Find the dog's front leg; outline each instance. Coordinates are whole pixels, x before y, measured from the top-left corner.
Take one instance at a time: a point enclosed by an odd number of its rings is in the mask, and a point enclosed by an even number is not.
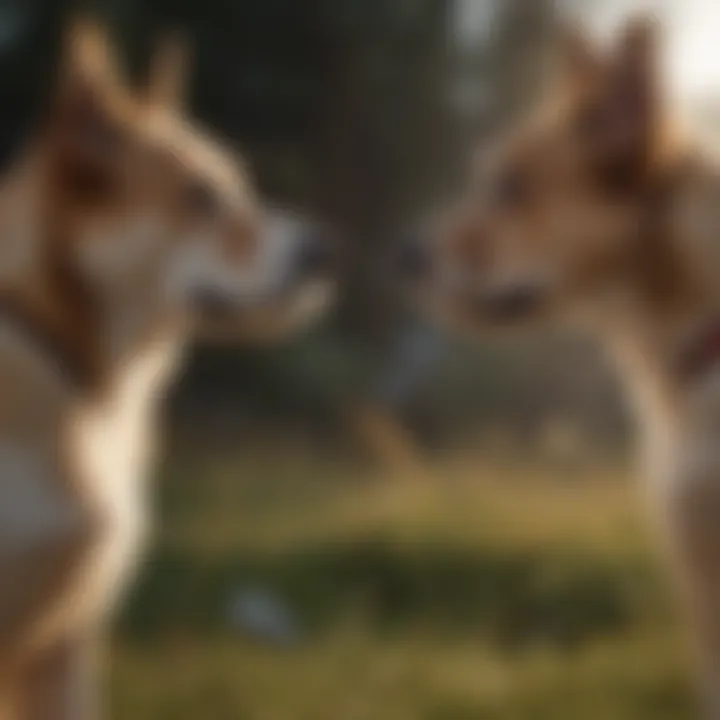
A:
[[[22,672],[20,686],[19,720],[96,720],[101,716],[98,695],[98,681],[97,644],[93,638],[75,637],[48,649],[34,658]]]
[[[708,473],[707,468],[701,473],[695,473],[678,478],[679,482],[671,483],[661,495],[666,535],[670,548],[674,571],[679,582],[680,596],[688,615],[696,657],[700,673],[701,689],[706,710],[705,716],[710,720],[720,720],[720,469]]]

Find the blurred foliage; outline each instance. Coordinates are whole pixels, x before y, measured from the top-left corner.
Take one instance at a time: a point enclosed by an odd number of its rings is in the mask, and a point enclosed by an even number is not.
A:
[[[418,625],[433,635],[482,638],[506,651],[540,643],[562,648],[580,645],[596,638],[621,633],[641,621],[645,605],[638,600],[654,586],[645,567],[632,562],[612,563],[586,556],[548,556],[532,550],[501,553],[439,546],[432,542],[401,549],[384,540],[371,538],[360,544],[298,548],[276,555],[234,553],[199,565],[182,554],[160,554],[149,562],[149,578],[125,626],[128,636],[153,643],[182,627],[183,634],[206,638],[225,635],[228,622],[222,611],[241,581],[249,587],[268,588],[291,604],[307,632],[327,632],[354,611],[360,614],[370,634],[389,635],[405,632]]]

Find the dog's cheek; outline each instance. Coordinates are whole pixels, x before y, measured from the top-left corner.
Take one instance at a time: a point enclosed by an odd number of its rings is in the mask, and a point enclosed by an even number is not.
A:
[[[130,221],[119,219],[115,222],[99,223],[94,227],[89,227],[82,233],[78,248],[79,262],[86,273],[90,276],[102,280],[112,281],[113,278],[122,279],[146,266],[161,255],[165,234],[163,224],[159,218],[147,216]]]

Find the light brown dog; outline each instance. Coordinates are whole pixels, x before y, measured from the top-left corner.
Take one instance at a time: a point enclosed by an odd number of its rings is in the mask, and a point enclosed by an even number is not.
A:
[[[435,313],[463,327],[487,332],[488,327],[546,318],[566,317],[597,333],[617,361],[638,413],[650,494],[668,540],[694,632],[710,718],[720,718],[720,163],[688,133],[681,132],[664,90],[658,63],[658,31],[649,20],[632,20],[609,50],[601,51],[576,32],[569,33],[564,45],[561,78],[545,104],[491,149],[480,154],[470,188],[446,220],[438,240],[413,261],[423,302]]]
[[[284,331],[303,324],[319,312],[331,288],[321,250],[286,223],[279,227],[267,221],[238,159],[185,118],[179,105],[179,59],[169,50],[159,54],[148,89],[132,93],[122,80],[104,34],[90,23],[77,23],[70,35],[59,87],[49,115],[34,143],[8,178],[0,196],[0,454],[0,689],[14,716],[22,720],[80,720],[97,715],[92,655],[134,568],[146,528],[146,480],[153,447],[154,411],[190,335],[209,330],[214,337],[236,339]]]

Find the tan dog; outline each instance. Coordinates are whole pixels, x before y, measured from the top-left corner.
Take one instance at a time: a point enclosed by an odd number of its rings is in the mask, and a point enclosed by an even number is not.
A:
[[[649,489],[670,545],[693,626],[710,718],[720,718],[720,163],[704,148],[679,132],[663,90],[657,59],[657,31],[649,21],[637,20],[628,24],[611,50],[601,52],[575,32],[566,39],[560,84],[539,110],[479,159],[470,189],[447,219],[438,241],[414,253],[411,261],[423,301],[433,312],[463,327],[485,331],[489,326],[566,316],[597,333],[619,364],[639,416]]]
[[[297,327],[319,311],[330,289],[323,252],[286,223],[271,233],[239,162],[184,118],[178,105],[178,58],[162,52],[147,92],[131,93],[121,80],[103,34],[89,23],[79,23],[71,34],[60,86],[45,127],[2,190],[0,279],[0,689],[19,720],[79,720],[95,716],[92,652],[133,570],[146,525],[145,483],[153,444],[154,410],[190,334],[208,329],[217,337],[239,338]]]

